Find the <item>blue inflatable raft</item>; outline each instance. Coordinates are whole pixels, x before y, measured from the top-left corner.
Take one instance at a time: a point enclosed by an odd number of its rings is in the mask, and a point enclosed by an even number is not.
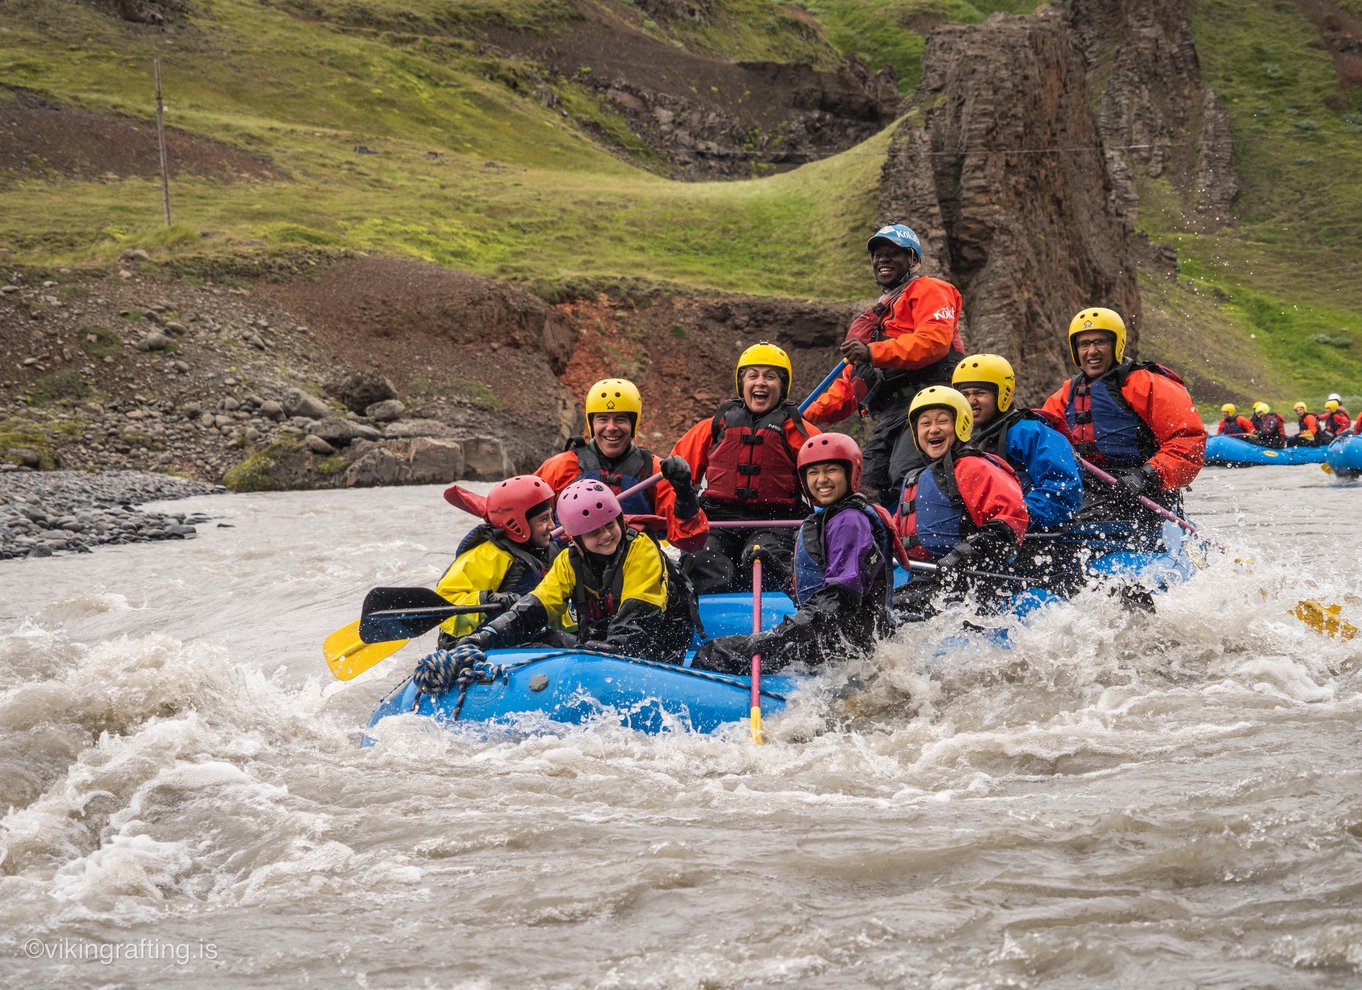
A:
[[[578,724],[604,718],[642,732],[655,733],[671,729],[707,733],[727,723],[746,720],[750,713],[750,678],[691,669],[685,664],[669,664],[582,649],[552,650],[532,649],[490,650],[488,666],[477,682],[434,698],[420,695],[409,678],[401,684],[374,710],[370,726],[391,715],[414,713],[434,718],[437,722],[532,727],[535,717],[549,723]],[[1156,591],[1185,579],[1197,568],[1192,559],[1193,543],[1171,524],[1165,526],[1165,542],[1174,549],[1165,553],[1113,552],[1097,558],[1087,565],[1094,574],[1137,581]],[[709,636],[751,632],[752,598],[747,594],[701,595],[700,616]],[[783,710],[790,693],[806,678],[798,676],[762,676],[762,709],[766,716]],[[1062,598],[1033,588],[1014,597],[1008,612],[1019,619]],[[795,608],[784,594],[763,595],[762,628],[771,628]],[[1006,643],[1008,631],[1001,629],[986,634],[995,642]],[[942,644],[943,649],[961,648],[963,637],[952,637]]]
[[[1296,446],[1280,448],[1268,447],[1228,435],[1213,435],[1208,438],[1205,454],[1205,462],[1209,465],[1234,466],[1311,464],[1324,463],[1326,458],[1326,446]]]
[[[1346,479],[1356,478],[1362,475],[1362,435],[1347,435],[1335,439],[1326,449],[1326,463],[1335,476]]]

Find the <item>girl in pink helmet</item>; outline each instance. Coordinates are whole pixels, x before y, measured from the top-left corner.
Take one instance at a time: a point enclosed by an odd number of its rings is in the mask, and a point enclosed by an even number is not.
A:
[[[558,519],[571,544],[558,555],[540,583],[506,612],[462,640],[457,653],[461,662],[478,660],[487,649],[514,646],[536,638],[548,626],[568,615],[576,615],[578,646],[662,661],[679,661],[690,644],[695,627],[696,606],[688,584],[651,535],[625,525],[617,497],[599,480],[581,480],[567,487],[557,499]]]
[[[893,631],[890,593],[893,559],[898,549],[890,515],[859,493],[863,454],[853,438],[839,433],[821,433],[806,440],[798,454],[798,470],[803,491],[816,508],[799,529],[794,554],[794,595],[799,610],[770,630],[748,635],[718,637],[701,644],[692,664],[697,668],[745,674],[755,652],[761,655],[763,669],[776,670],[795,662],[814,667],[829,661],[870,654],[877,640]]]
[[[472,529],[460,543],[455,559],[437,583],[436,591],[454,605],[486,604],[503,610],[537,586],[548,570],[556,551],[549,544],[555,493],[545,481],[535,475],[520,475],[501,481],[491,489],[482,508],[486,521]],[[456,615],[442,624],[438,646],[447,649],[462,636],[474,631],[491,613]],[[470,495],[455,485],[445,491],[446,500],[471,512]]]

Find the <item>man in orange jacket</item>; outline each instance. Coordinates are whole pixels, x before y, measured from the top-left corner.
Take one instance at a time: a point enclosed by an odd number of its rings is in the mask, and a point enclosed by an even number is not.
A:
[[[1317,417],[1308,411],[1308,407],[1305,402],[1299,401],[1294,404],[1294,410],[1298,417],[1298,433],[1287,440],[1287,446],[1315,446],[1323,441]]]
[[[627,515],[658,515],[666,522],[666,539],[679,549],[691,553],[704,546],[708,532],[708,519],[699,504],[687,464],[680,458],[670,457],[663,459],[633,443],[642,413],[641,395],[633,382],[621,379],[606,379],[593,384],[585,397],[585,438],[572,437],[566,450],[546,460],[535,472],[558,496],[572,483],[581,479],[602,481],[616,495],[658,472],[664,478],[651,488],[631,495],[622,505]]]
[[[905,430],[908,405],[919,390],[932,385],[949,385],[954,367],[964,356],[964,345],[958,326],[962,303],[959,290],[945,281],[918,274],[923,252],[916,232],[902,223],[891,223],[880,228],[868,241],[872,273],[883,294],[875,305],[852,322],[840,350],[847,363],[842,375],[806,411],[807,419],[821,426],[839,422],[860,408],[875,418],[874,432],[864,447],[863,487],[887,507],[892,507],[902,479],[910,468],[922,463],[922,457]]]
[[[1151,549],[1158,545],[1163,519],[1138,503],[1141,495],[1175,512],[1181,509],[1181,491],[1194,480],[1204,463],[1206,430],[1186,388],[1173,372],[1151,362],[1135,362],[1125,357],[1126,327],[1119,314],[1109,308],[1089,307],[1075,315],[1068,330],[1070,354],[1079,371],[1046,400],[1043,411],[1066,423],[1077,453],[1116,476],[1122,483],[1115,488],[1099,483],[1084,486],[1085,502],[1077,520],[1102,524],[1095,528],[1112,537],[1128,539],[1133,547]]]

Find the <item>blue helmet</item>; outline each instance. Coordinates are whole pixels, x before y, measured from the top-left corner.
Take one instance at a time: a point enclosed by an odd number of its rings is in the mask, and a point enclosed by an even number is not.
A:
[[[874,235],[867,241],[867,250],[872,253],[877,242],[883,241],[905,250],[910,250],[920,259],[922,255],[920,240],[915,232],[905,224],[897,223],[890,223],[878,229]]]

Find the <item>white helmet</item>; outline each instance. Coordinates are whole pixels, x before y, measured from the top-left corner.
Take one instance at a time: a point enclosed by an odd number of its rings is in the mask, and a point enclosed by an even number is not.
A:
[[[1326,401],[1333,401],[1341,403],[1342,402],[1341,397],[1339,393],[1334,392],[1329,394]]]

